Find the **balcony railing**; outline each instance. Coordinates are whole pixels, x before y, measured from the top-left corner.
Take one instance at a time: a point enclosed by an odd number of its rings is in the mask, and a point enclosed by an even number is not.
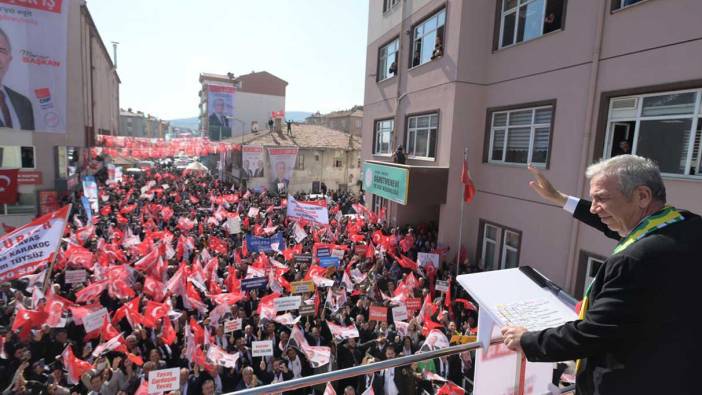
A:
[[[413,363],[457,354],[462,352],[475,350],[480,347],[480,343],[476,342],[467,343],[467,344],[451,346],[446,348],[396,358],[363,365],[355,366],[347,368],[300,378],[283,382],[261,386],[249,389],[226,394],[224,395],[260,395],[285,392],[307,387],[309,387],[363,375],[371,374],[386,369],[409,365]],[[559,389],[560,393],[566,393],[574,391],[574,386]],[[502,343],[502,339],[495,339],[490,344],[495,344]]]

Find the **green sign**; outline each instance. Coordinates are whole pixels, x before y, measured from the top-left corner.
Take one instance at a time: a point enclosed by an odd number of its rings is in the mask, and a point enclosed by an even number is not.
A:
[[[404,205],[407,204],[409,171],[403,168],[366,162],[364,165],[364,189],[368,192]]]

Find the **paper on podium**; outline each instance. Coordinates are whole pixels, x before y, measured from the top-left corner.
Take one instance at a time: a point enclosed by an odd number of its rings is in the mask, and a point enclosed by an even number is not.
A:
[[[478,334],[478,340],[485,350],[489,344],[495,326],[513,325],[526,327],[529,331],[536,331],[558,326],[566,322],[578,319],[575,311],[559,299],[547,288],[542,288],[517,268],[461,275],[457,277],[458,283],[479,303]]]

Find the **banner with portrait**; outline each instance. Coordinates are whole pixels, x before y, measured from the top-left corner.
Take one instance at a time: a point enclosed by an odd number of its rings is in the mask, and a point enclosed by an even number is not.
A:
[[[0,0],[0,91],[5,99],[0,118],[0,124],[5,127],[34,131],[66,133],[67,72],[66,63],[67,56],[68,16],[71,0],[31,1]]]
[[[269,147],[268,152],[271,169],[271,179],[273,184],[274,190],[278,190],[279,192],[286,191],[292,177],[298,153],[298,147]]]
[[[234,100],[235,88],[231,86],[212,84],[207,84],[207,100],[208,128],[210,140],[218,141],[232,136],[232,129],[231,124],[234,113]]]
[[[263,146],[245,145],[242,148],[242,171],[246,178],[257,178],[264,177],[264,159]]]

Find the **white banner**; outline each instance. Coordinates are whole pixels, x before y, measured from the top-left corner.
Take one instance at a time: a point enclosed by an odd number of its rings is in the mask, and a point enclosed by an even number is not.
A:
[[[280,193],[281,189],[278,184],[283,184],[286,191],[287,189],[293,174],[293,170],[297,159],[298,151],[298,147],[283,147],[279,148],[268,148],[271,170],[271,179],[274,186]]]
[[[0,283],[10,281],[32,273],[38,268],[49,262],[58,248],[65,227],[70,205],[45,215],[11,232],[0,237]]]
[[[298,201],[288,194],[287,216],[294,220],[304,220],[325,225],[329,223],[328,209],[324,200],[315,203],[303,202]]]
[[[264,177],[264,163],[263,146],[242,145],[242,171],[244,176],[250,178],[257,178]]]
[[[26,130],[60,133],[66,133],[66,109],[67,93],[66,89],[67,69],[67,60],[68,15],[71,4],[71,0],[35,1],[19,1],[1,0],[0,5],[0,83],[9,103],[9,119],[0,113],[0,122],[2,126]]]

